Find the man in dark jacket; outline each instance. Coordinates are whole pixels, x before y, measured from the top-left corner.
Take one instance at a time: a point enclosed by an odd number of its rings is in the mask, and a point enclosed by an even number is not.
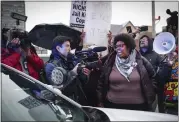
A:
[[[139,43],[139,47],[141,55],[145,57],[152,65],[156,72],[157,72],[157,70],[159,66],[162,59],[161,56],[154,51],[153,50],[153,40],[148,37],[147,35],[144,35],[140,38]],[[159,95],[158,92],[159,94],[158,88],[159,90],[159,84],[160,86],[158,79],[158,77],[156,77],[157,84],[156,85],[158,86],[156,90],[157,94]],[[155,109],[157,105],[157,101],[155,101],[153,105],[153,106]],[[159,98],[159,96],[157,97]]]
[[[151,39],[146,35],[145,35],[141,37],[139,41],[139,44],[140,52],[142,55],[143,56],[151,63],[155,70],[157,70],[157,68],[159,65],[161,60],[161,56],[154,51],[153,50],[153,40]]]
[[[87,82],[90,71],[86,68],[81,68],[81,71],[77,64],[75,62],[67,60],[67,57],[71,49],[70,47],[70,43],[71,39],[67,37],[61,36],[57,36],[53,41],[52,51],[53,59],[48,62],[45,67],[46,76],[50,84],[56,86],[61,89],[64,94],[81,104],[86,104],[85,97],[85,95],[83,91],[81,86],[85,84],[85,82]]]

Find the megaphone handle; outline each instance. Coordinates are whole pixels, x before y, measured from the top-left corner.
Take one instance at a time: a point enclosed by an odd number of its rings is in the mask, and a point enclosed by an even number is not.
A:
[[[168,56],[167,54],[160,62],[160,65]]]
[[[161,64],[165,61],[164,60],[168,58],[168,55],[166,55],[160,62],[158,68],[157,66],[157,70],[154,76],[155,76],[159,73]]]

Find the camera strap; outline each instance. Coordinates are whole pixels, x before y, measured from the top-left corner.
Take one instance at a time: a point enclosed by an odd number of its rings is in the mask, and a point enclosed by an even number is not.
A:
[[[27,74],[29,74],[28,67],[27,66],[27,62],[26,58],[21,58],[20,62],[22,67],[23,72]]]

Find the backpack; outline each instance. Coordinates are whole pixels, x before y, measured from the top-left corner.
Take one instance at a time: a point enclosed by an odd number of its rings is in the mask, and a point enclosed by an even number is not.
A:
[[[54,86],[55,87],[61,90],[63,93],[64,94],[68,96],[72,97],[73,101],[74,99],[77,100],[78,98],[79,97],[75,98],[74,93],[76,94],[79,92],[73,89],[76,89],[76,87],[73,87],[77,85],[73,85],[75,84],[80,81],[76,81],[78,82],[74,82],[74,84],[72,85],[68,85],[72,83],[73,82],[70,82],[64,85],[56,86],[58,87]],[[45,84],[51,85],[46,76],[45,68],[41,69],[39,76],[40,74],[40,81],[44,83]],[[46,62],[44,68],[47,64],[48,63],[52,63],[53,64],[57,67],[58,67],[57,62],[58,64],[58,60],[54,60],[52,61],[48,61]],[[79,88],[82,93],[82,96],[83,94],[86,100],[86,97],[81,87],[77,86]],[[74,94],[72,96],[68,94]]]
[[[50,84],[46,76],[45,67],[45,66],[49,63],[55,64],[53,65],[57,66],[58,60],[54,60],[52,61],[50,62],[51,61],[47,61],[44,66],[44,68],[41,69],[39,73],[40,78],[41,79],[39,80],[45,84],[51,85]]]

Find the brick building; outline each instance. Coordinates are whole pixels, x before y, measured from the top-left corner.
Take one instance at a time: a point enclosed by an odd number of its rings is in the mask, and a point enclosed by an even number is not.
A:
[[[1,28],[12,28],[17,27],[16,24],[16,20],[11,17],[11,12],[15,12],[20,14],[25,15],[25,2],[23,1],[1,1]],[[20,22],[20,26],[19,24],[18,28],[26,30],[25,29],[25,22],[21,21]]]
[[[25,10],[25,2],[23,1],[1,1],[1,21],[2,19],[1,24],[1,29],[4,28],[14,28],[14,27],[24,30],[26,30],[26,23],[22,21],[20,21],[20,23],[18,24],[21,24],[17,26],[16,24],[16,20],[11,17],[11,12],[14,12],[22,15],[26,15]],[[35,46],[37,52],[41,57],[41,54],[47,54],[47,50],[39,47]]]

